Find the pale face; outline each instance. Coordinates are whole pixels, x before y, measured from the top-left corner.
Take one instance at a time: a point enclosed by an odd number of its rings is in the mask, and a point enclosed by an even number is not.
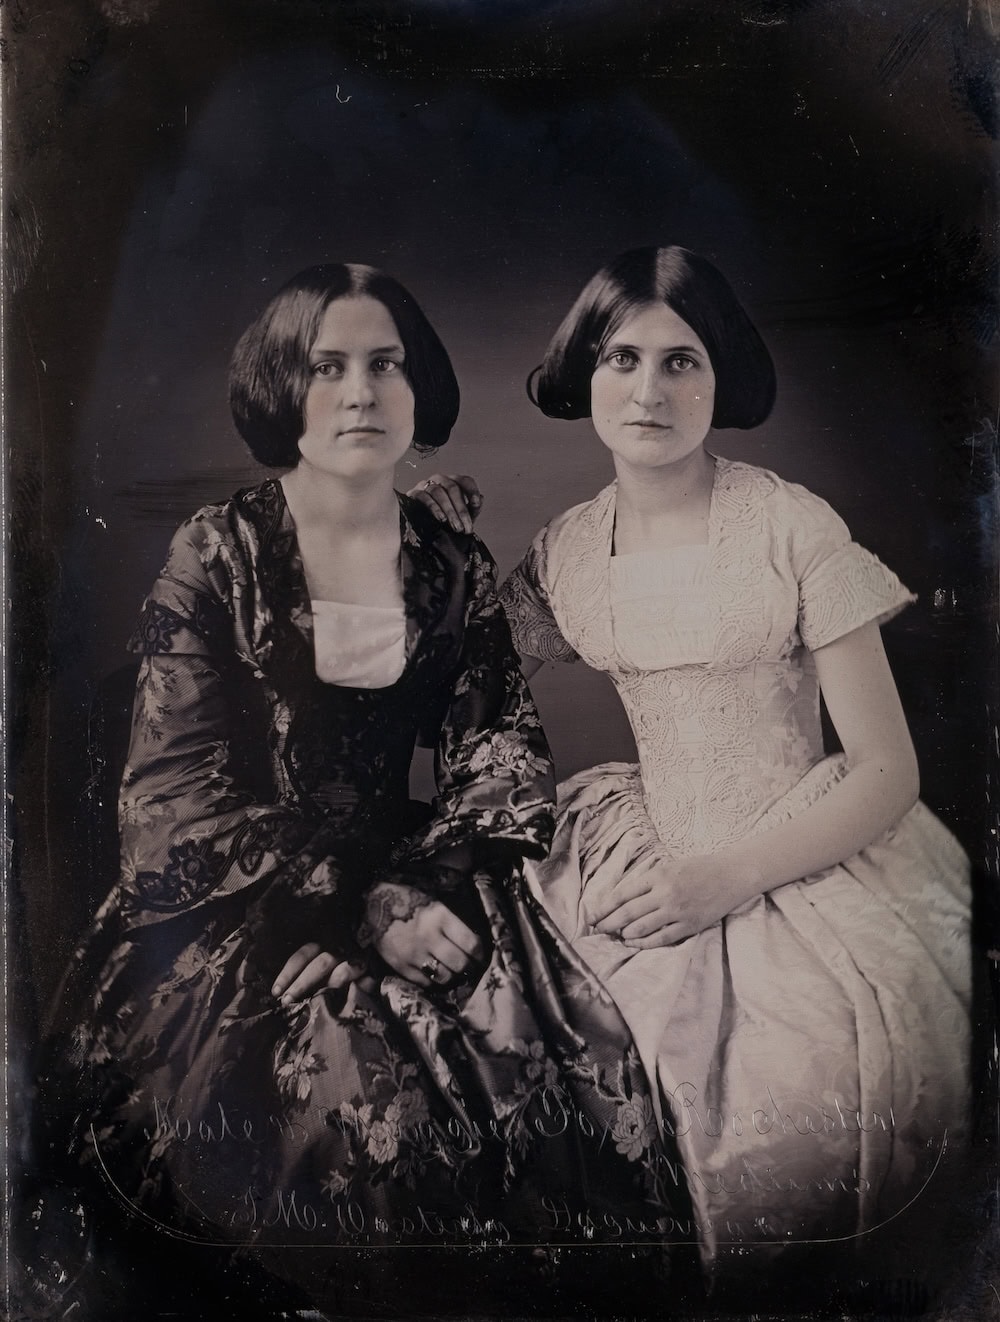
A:
[[[618,461],[634,468],[657,468],[684,460],[701,448],[709,431],[714,409],[715,375],[705,346],[689,325],[663,303],[646,306],[618,329],[602,352],[591,380],[592,420],[598,435]]]
[[[404,349],[394,320],[383,304],[368,296],[338,298],[327,307],[310,354],[310,382],[305,401],[305,430],[298,443],[301,459],[299,466],[348,479],[364,478],[391,471],[410,445],[414,430],[414,395],[406,376]]]

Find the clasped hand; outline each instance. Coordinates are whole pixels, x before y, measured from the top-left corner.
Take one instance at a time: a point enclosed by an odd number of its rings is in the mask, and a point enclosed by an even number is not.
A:
[[[712,926],[732,910],[736,901],[731,885],[714,869],[711,858],[702,856],[671,860],[653,855],[638,861],[608,892],[596,895],[590,903],[585,902],[590,923],[598,932],[619,935],[626,944],[639,948],[650,948],[675,944]]]
[[[421,986],[444,986],[466,971],[470,964],[482,957],[482,945],[475,933],[443,903],[406,884],[385,882],[373,888],[366,903],[366,927],[371,946],[393,970]],[[287,1004],[304,999],[320,989],[343,987],[363,976],[367,969],[362,962],[340,960],[313,941],[300,947],[283,966],[272,987],[272,993]]]

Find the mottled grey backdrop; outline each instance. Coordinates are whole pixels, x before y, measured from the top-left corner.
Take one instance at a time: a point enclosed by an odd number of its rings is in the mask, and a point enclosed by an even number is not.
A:
[[[198,506],[258,477],[233,431],[226,404],[226,363],[236,337],[278,284],[299,267],[330,258],[383,265],[416,293],[452,353],[464,395],[460,422],[446,451],[401,472],[404,485],[439,466],[476,474],[488,498],[480,527],[505,572],[548,516],[596,492],[611,468],[588,424],[548,422],[527,403],[522,382],[583,281],[616,251],[638,244],[679,242],[706,252],[729,275],[769,343],[779,369],[779,404],[764,428],[716,436],[718,452],[768,465],[823,494],[921,597],[888,637],[921,755],[925,797],[959,832],[979,861],[990,861],[987,793],[995,450],[996,284],[989,230],[995,203],[996,108],[990,7],[914,0],[739,0],[726,4],[577,0],[573,3],[319,3],[276,0],[160,5],[151,0],[64,0],[37,13],[8,7],[10,268],[8,390],[12,535],[12,784],[17,796],[15,924],[26,1034],[78,927],[113,877],[87,844],[94,814],[93,703],[101,679],[126,661],[124,645],[174,526]],[[581,668],[550,668],[534,684],[561,774],[632,751],[611,685]]]

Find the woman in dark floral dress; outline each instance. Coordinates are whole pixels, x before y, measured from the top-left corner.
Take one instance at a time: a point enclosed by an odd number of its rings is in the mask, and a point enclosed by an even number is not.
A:
[[[305,1283],[315,1299],[333,1298],[342,1256],[292,1249],[660,1242],[685,1236],[683,1179],[658,1138],[651,1101],[627,1029],[609,998],[523,887],[521,860],[543,857],[553,832],[553,781],[548,749],[494,592],[494,563],[475,535],[450,530],[393,488],[394,467],[411,444],[428,449],[446,441],[458,411],[458,388],[445,350],[413,299],[394,280],[366,266],[324,265],[298,274],[240,340],[233,362],[230,395],[236,424],[258,461],[289,471],[200,511],[177,531],[132,643],[142,659],[120,806],[122,874],[79,952],[61,1002],[68,1017],[58,1036],[61,1076],[47,1082],[72,1112],[73,1154],[133,1211],[171,1236],[248,1246],[277,1273]],[[435,745],[437,796],[432,808],[409,801],[408,772],[418,734]]]

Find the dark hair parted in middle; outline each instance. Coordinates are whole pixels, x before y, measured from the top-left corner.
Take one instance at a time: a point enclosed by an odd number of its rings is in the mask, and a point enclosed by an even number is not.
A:
[[[397,328],[404,352],[404,371],[414,396],[414,447],[425,451],[444,445],[458,416],[460,398],[458,385],[447,351],[414,298],[394,278],[368,265],[333,263],[306,268],[286,283],[241,337],[232,356],[229,383],[230,405],[236,426],[257,461],[271,467],[294,467],[299,459],[298,442],[305,430],[304,406],[311,379],[309,357],[327,307],[338,298],[368,296],[380,302],[388,311]]]
[[[707,259],[679,245],[630,249],[600,270],[586,285],[551,340],[536,378],[533,396],[529,377],[529,395],[546,416],[565,419],[588,417],[591,412],[591,379],[605,345],[630,315],[658,302],[667,305],[695,331],[708,353],[716,379],[713,428],[752,428],[765,420],[773,406],[776,390],[774,367],[767,348],[721,272]]]

